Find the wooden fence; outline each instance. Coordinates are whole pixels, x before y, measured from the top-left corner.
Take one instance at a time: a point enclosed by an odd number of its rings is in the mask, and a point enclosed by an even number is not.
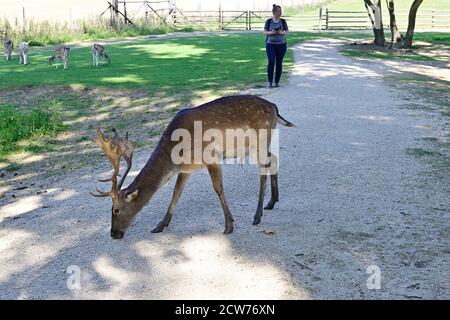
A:
[[[326,9],[321,9],[319,12],[319,29],[326,30],[340,30],[363,29],[371,28],[371,23],[366,11],[333,11]],[[416,20],[416,30],[446,29],[450,29],[450,10],[445,10],[425,9],[418,12]],[[409,10],[396,10],[395,14],[396,16],[397,25],[406,28],[408,21]],[[384,24],[385,28],[389,29],[389,17],[384,16]]]
[[[192,26],[199,26],[207,28],[217,28],[223,30],[260,30],[264,28],[265,21],[272,16],[272,11],[254,11],[250,10],[244,11],[232,11],[228,10],[212,11],[184,11],[178,10],[175,22],[174,20],[175,27],[180,28]],[[317,14],[305,14],[301,15],[285,15],[284,18],[288,20],[290,29],[317,29],[319,17]]]
[[[177,28],[200,26],[209,29],[236,30],[263,30],[265,20],[272,16],[272,11],[227,11],[223,10],[211,11],[186,11],[178,10],[174,24]],[[324,9],[320,8],[316,14],[307,14],[285,15],[284,17],[288,22],[290,30],[340,30],[371,29],[371,24],[367,12],[363,11],[339,11]],[[425,9],[418,12],[416,22],[416,30],[446,30],[450,29],[450,10]],[[397,25],[405,30],[408,22],[408,10],[396,10]],[[384,27],[389,30],[389,17],[384,14]]]

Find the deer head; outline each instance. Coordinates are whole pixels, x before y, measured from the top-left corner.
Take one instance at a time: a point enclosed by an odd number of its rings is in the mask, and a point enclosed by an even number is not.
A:
[[[111,197],[112,201],[112,210],[111,208],[112,217],[111,236],[115,239],[121,239],[125,233],[131,222],[142,206],[137,200],[139,193],[139,189],[133,190],[121,189],[121,188],[132,165],[132,161],[133,149],[131,143],[128,139],[128,132],[125,138],[119,136],[116,130],[113,128],[114,136],[110,138],[106,137],[98,127],[97,131],[98,135],[94,140],[101,148],[110,161],[113,167],[113,173],[111,178],[98,181],[105,182],[112,181],[112,187],[110,191],[105,192],[97,189],[97,193],[90,194],[96,197]],[[121,157],[126,161],[127,167],[125,172],[118,183],[117,180],[119,175]]]

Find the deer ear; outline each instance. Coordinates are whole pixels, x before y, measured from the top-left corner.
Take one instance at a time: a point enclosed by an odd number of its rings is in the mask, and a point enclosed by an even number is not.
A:
[[[138,194],[139,194],[139,190],[137,188],[136,190],[126,196],[125,199],[126,202],[130,202],[137,198]]]

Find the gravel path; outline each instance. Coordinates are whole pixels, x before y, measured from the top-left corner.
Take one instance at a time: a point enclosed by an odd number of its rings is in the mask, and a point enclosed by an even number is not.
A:
[[[258,228],[251,224],[257,201],[258,180],[256,167],[250,166],[224,166],[225,192],[236,221],[234,234],[226,236],[221,234],[224,224],[221,208],[205,171],[194,174],[182,196],[170,227],[160,234],[150,234],[151,230],[162,217],[169,202],[175,180],[164,187],[138,217],[124,239],[114,242],[110,237],[110,200],[91,198],[87,193],[97,185],[95,179],[108,174],[109,166],[103,158],[100,168],[89,169],[45,182],[48,188],[45,194],[22,196],[18,190],[16,199],[0,200],[0,298],[100,298],[175,299],[179,298],[280,299],[450,298],[450,226],[450,202],[448,182],[437,179],[430,172],[430,164],[406,152],[418,144],[417,138],[434,134],[440,124],[419,111],[406,110],[397,93],[388,89],[382,79],[382,70],[339,55],[337,40],[318,40],[303,43],[295,47],[295,68],[287,83],[282,88],[257,92],[278,105],[282,116],[297,124],[298,128],[280,128],[280,201],[273,211],[266,211]],[[71,290],[67,288],[68,266],[78,266],[81,271],[81,289]],[[375,264],[381,272],[381,289],[368,289],[366,283],[369,276],[366,268]],[[149,150],[135,154],[133,177],[148,158]],[[264,230],[272,230],[276,234],[265,234]]]

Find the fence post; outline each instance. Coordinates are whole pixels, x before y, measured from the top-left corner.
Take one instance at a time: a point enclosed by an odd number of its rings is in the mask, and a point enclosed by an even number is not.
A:
[[[22,11],[23,15],[23,35],[25,35],[26,31],[26,17],[25,12],[25,8],[24,6]]]
[[[249,12],[247,9],[246,14],[246,30],[249,30]]]
[[[126,4],[126,0],[123,0],[124,11],[125,19],[125,24],[127,24],[127,13]]]
[[[431,28],[434,28],[435,22],[434,24],[435,18],[435,10],[433,6],[432,10],[431,21]]]
[[[221,12],[221,30],[224,30],[224,13],[222,9]]]
[[[249,30],[253,30],[251,28],[251,13],[249,10]]]
[[[325,29],[328,30],[329,28],[329,11],[327,7],[326,10],[326,25]]]
[[[218,17],[218,27],[220,31],[221,28],[221,2],[219,2]]]
[[[111,25],[116,28],[119,28],[119,15],[118,11],[119,7],[118,0],[112,0],[111,7]]]
[[[323,8],[321,7],[320,6],[319,13],[319,23],[318,28],[320,33],[321,32],[322,26],[322,12]]]

